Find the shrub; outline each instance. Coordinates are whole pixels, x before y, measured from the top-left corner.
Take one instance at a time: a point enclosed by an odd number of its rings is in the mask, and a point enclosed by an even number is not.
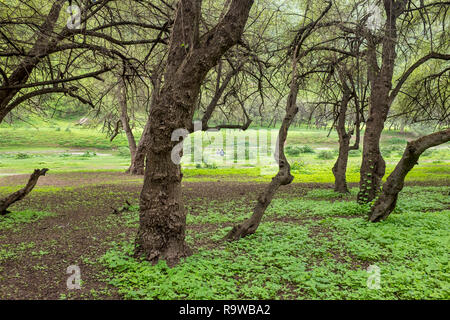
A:
[[[314,149],[311,147],[307,145],[303,146],[290,146],[286,147],[285,151],[287,155],[292,156],[297,156],[301,154],[311,153],[315,153]]]
[[[301,148],[301,153],[315,153],[314,149],[311,147],[307,145],[303,146]]]
[[[97,156],[96,152],[89,153],[91,152],[87,151],[82,155],[81,156],[81,157],[90,158],[88,157],[93,157]]]
[[[394,137],[395,138],[391,138],[389,141],[390,144],[406,144],[407,142],[408,141],[402,138]]]
[[[303,169],[305,165],[304,166],[304,162],[300,161],[295,161],[295,162],[291,164],[291,170],[294,171],[299,171]]]
[[[27,159],[32,158],[32,155],[25,153],[20,153],[16,154],[15,158],[18,159]]]
[[[334,153],[331,151],[327,150],[324,150],[320,151],[320,152],[317,157],[319,159],[326,160],[333,159],[334,157]]]
[[[286,147],[285,151],[287,155],[292,156],[296,156],[300,155],[301,151],[299,147],[295,146],[290,146]]]

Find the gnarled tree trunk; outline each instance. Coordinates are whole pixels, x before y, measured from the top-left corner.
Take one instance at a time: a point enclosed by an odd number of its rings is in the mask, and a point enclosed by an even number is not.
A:
[[[210,69],[216,65],[223,54],[240,40],[254,0],[232,0],[226,14],[213,29],[202,36],[199,35],[199,24],[201,17],[201,0],[179,0],[170,41],[169,51],[163,86],[150,110],[149,127],[149,135],[144,183],[140,198],[140,225],[135,244],[135,255],[144,257],[154,264],[161,259],[166,260],[169,266],[175,265],[181,258],[190,255],[191,251],[185,242],[186,214],[181,195],[181,167],[172,160],[172,152],[178,141],[172,141],[172,135],[175,130],[183,128],[192,132],[192,124],[196,101],[203,81]]]
[[[128,115],[127,92],[126,84],[124,77],[121,76],[118,83],[118,96],[120,111],[120,121],[122,125],[122,129],[123,129],[126,135],[130,152],[131,158],[131,163],[134,164],[137,151],[137,146],[136,142],[130,123],[130,119]],[[126,172],[130,172],[129,168]]]
[[[350,148],[350,144],[351,134],[346,131],[345,124],[346,116],[348,105],[352,95],[351,91],[348,87],[344,81],[343,85],[344,89],[343,91],[343,95],[339,109],[338,121],[337,123],[336,130],[338,134],[339,140],[339,153],[338,158],[332,169],[335,179],[335,184],[334,191],[342,193],[349,193],[346,180],[346,173],[348,160],[348,156]]]
[[[145,126],[143,132],[136,149],[131,159],[131,164],[127,172],[133,175],[144,175],[145,171],[145,163],[148,145],[150,140],[150,121],[153,120],[149,117]],[[152,78],[153,88],[152,96],[150,105],[152,106],[156,104],[157,98],[159,94],[161,82],[161,74],[157,71]]]
[[[369,220],[375,222],[386,219],[395,208],[399,192],[403,189],[405,177],[409,172],[418,162],[420,155],[427,149],[450,141],[450,129],[449,129],[428,135],[408,143],[401,159],[383,186],[382,192],[372,208]]]
[[[49,169],[44,168],[43,170],[36,169],[32,175],[31,175],[27,184],[25,187],[19,190],[3,199],[0,199],[0,215],[4,215],[9,213],[8,208],[13,204],[23,199],[33,190],[37,183],[39,178],[47,173]]]

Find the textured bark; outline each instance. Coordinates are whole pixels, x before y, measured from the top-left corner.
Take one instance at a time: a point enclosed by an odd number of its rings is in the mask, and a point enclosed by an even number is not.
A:
[[[192,124],[196,101],[203,81],[210,69],[216,65],[223,54],[240,40],[253,0],[232,0],[227,13],[211,31],[202,36],[199,35],[199,24],[201,16],[201,0],[179,0],[170,41],[168,58],[164,78],[164,84],[150,110],[149,123],[149,135],[144,183],[140,198],[140,225],[136,239],[135,254],[155,263],[162,259],[170,266],[175,265],[182,258],[190,255],[191,251],[185,242],[186,214],[181,195],[181,166],[172,161],[172,151],[179,141],[172,141],[172,133],[176,130],[182,128],[192,131]]]
[[[368,72],[369,79],[371,86],[371,93],[369,107],[369,116],[366,122],[366,128],[364,136],[363,151],[363,155],[360,173],[360,191],[358,195],[358,203],[366,203],[372,201],[376,196],[380,188],[382,179],[385,173],[386,164],[381,154],[380,147],[380,139],[391,103],[390,92],[392,88],[392,82],[396,56],[397,32],[396,21],[398,17],[404,10],[405,2],[400,0],[396,1],[390,0],[384,0],[384,4],[386,13],[389,18],[386,21],[382,46],[382,64],[380,69],[377,60],[376,46],[372,39],[370,39],[367,52]]]
[[[18,191],[10,195],[3,199],[0,199],[0,215],[4,215],[9,213],[8,208],[13,204],[23,199],[33,190],[37,183],[39,178],[47,173],[49,169],[41,169],[43,170],[36,169],[30,177],[28,182],[26,186]]]
[[[141,137],[138,144],[131,162],[130,168],[126,172],[132,175],[144,175],[145,171],[145,163],[147,150],[150,139],[150,124],[151,118],[149,117],[145,126]],[[156,104],[157,98],[159,94],[161,81],[161,74],[157,72],[152,78],[153,88],[152,96],[150,105],[152,106]]]
[[[383,186],[382,192],[372,208],[369,220],[373,222],[377,222],[386,219],[395,208],[399,192],[403,189],[405,178],[412,168],[416,165],[421,154],[427,149],[450,141],[450,129],[449,129],[425,136],[409,143],[406,148],[401,159]]]
[[[344,84],[343,96],[341,103],[339,107],[339,112],[336,130],[338,134],[339,140],[339,153],[338,158],[335,164],[332,169],[335,179],[335,184],[334,191],[342,193],[349,193],[346,180],[346,173],[348,160],[348,156],[350,148],[351,133],[347,133],[345,124],[348,105],[352,94],[349,88]]]
[[[131,158],[131,163],[134,164],[137,151],[137,146],[135,138],[132,129],[130,125],[130,120],[128,114],[127,94],[127,90],[125,80],[123,77],[120,77],[118,84],[118,96],[120,111],[120,121],[122,125],[122,129],[123,129],[126,135],[130,152]],[[130,172],[131,166],[127,172],[128,173]]]

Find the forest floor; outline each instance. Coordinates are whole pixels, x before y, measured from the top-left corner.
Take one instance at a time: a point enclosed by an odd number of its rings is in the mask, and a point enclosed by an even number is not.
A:
[[[295,179],[293,184],[281,188],[264,216],[261,226],[255,234],[232,244],[221,241],[232,226],[250,216],[257,197],[275,173],[267,165],[272,157],[267,154],[255,153],[255,145],[240,132],[237,141],[250,141],[240,145],[245,156],[239,164],[235,162],[236,151],[227,152],[228,165],[213,156],[209,162],[183,165],[183,196],[188,213],[186,240],[195,253],[170,270],[163,261],[155,266],[132,258],[133,244],[139,222],[138,203],[143,177],[130,176],[123,173],[129,164],[129,154],[123,134],[112,142],[96,129],[82,128],[63,121],[34,128],[21,125],[0,125],[0,198],[14,192],[24,185],[33,169],[46,167],[50,169],[30,195],[10,208],[13,213],[0,217],[0,299],[378,299],[450,299],[450,267],[448,260],[450,241],[450,144],[428,150],[408,175],[395,212],[384,222],[373,224],[366,221],[368,206],[357,205],[356,200],[361,151],[350,153],[347,177],[352,193],[343,196],[333,192],[333,176],[331,170],[337,156],[337,135],[323,130],[294,128],[290,130],[286,149]],[[388,131],[383,134],[381,147],[389,175],[401,156],[407,141],[416,138],[414,134]],[[77,266],[81,273],[81,290],[68,290],[67,281],[73,274],[67,272],[69,266]],[[124,205],[127,200],[133,205],[131,209],[117,216],[113,210]]]
[[[357,188],[352,184],[351,194],[344,197],[333,192],[331,184],[296,183],[282,188],[269,208],[257,233],[234,243],[226,243],[221,240],[232,226],[248,217],[259,192],[263,190],[265,183],[220,180],[183,182],[183,193],[188,213],[187,241],[195,253],[171,270],[163,262],[155,266],[132,258],[133,243],[138,225],[138,200],[143,177],[132,177],[119,172],[88,172],[54,173],[50,171],[28,197],[12,207],[13,214],[0,218],[0,299],[367,299],[450,299],[450,269],[448,261],[450,214],[450,183],[444,181],[410,182],[401,194],[396,211],[384,222],[375,225],[366,221],[367,207],[355,203]],[[27,181],[28,175],[0,177],[0,197],[16,189]],[[68,267],[73,265],[81,268],[81,290],[67,290]],[[367,271],[368,266],[380,270],[380,289],[370,289],[367,282],[374,275]],[[115,216],[112,209],[123,206],[126,200],[134,206],[129,211]]]

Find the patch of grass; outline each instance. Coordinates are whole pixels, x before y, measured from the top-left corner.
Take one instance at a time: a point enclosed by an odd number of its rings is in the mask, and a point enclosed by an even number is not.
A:
[[[326,160],[333,159],[335,156],[333,152],[328,150],[321,150],[317,156],[317,159]]]
[[[47,212],[43,212],[30,210],[26,210],[18,212],[12,212],[6,215],[0,217],[0,230],[4,230],[11,229],[20,228],[21,225],[25,223],[32,223],[40,219],[51,216],[54,216],[55,214]]]

